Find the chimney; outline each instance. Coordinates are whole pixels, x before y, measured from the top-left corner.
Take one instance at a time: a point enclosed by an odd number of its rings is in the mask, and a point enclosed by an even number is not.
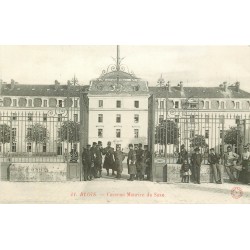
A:
[[[179,84],[180,88],[180,91],[183,92],[184,88],[183,89],[183,84],[182,80]]]
[[[236,92],[239,92],[240,90],[240,82],[237,81],[235,84],[236,90]]]
[[[223,82],[223,90],[226,92],[228,88],[227,83],[228,82]]]
[[[168,92],[171,92],[171,85],[169,80],[167,83],[167,88]]]
[[[12,79],[11,78],[10,89],[13,90],[14,89],[16,82]]]
[[[56,91],[59,87],[60,83],[56,80],[55,81],[55,89]]]

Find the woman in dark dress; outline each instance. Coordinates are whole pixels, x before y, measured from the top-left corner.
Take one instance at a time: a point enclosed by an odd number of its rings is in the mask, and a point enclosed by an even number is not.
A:
[[[107,170],[107,176],[109,176],[109,169],[112,169],[112,175],[115,175],[114,170],[114,148],[111,147],[111,142],[108,142],[107,145],[107,147],[103,149],[103,155],[105,155],[103,167],[104,168]]]

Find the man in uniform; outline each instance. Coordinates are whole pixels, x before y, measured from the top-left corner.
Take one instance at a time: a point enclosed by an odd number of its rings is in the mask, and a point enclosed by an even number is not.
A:
[[[224,155],[224,162],[225,168],[231,182],[235,182],[237,181],[236,174],[236,168],[235,170],[236,163],[239,157],[239,155],[233,152],[232,151],[232,147],[230,146],[227,147],[227,151]]]
[[[143,160],[143,172],[142,170],[143,180],[144,178],[145,173],[147,176],[147,180],[150,180],[151,166],[151,154],[149,150],[148,149],[148,145],[144,145]]]
[[[117,171],[117,175],[116,178],[119,179],[121,178],[121,174],[123,170],[123,166],[122,163],[125,158],[125,156],[121,150],[121,146],[119,145],[116,146],[116,151],[114,152],[115,164],[115,170]]]
[[[142,180],[143,164],[143,152],[142,145],[140,142],[138,145],[138,149],[136,151],[136,172],[137,170],[136,179],[138,180]]]
[[[91,166],[93,163],[93,159],[92,154],[90,149],[91,147],[92,146],[88,144],[86,150],[84,147],[82,155],[82,160],[84,176],[84,181],[91,180]]]
[[[201,165],[203,158],[202,160],[202,155],[200,154],[200,150],[198,147],[194,149],[195,153],[191,156],[191,161],[193,168],[194,179],[194,183],[197,184],[197,183],[200,184],[200,171]]]
[[[222,165],[220,165],[220,156],[216,153],[215,152],[214,148],[211,148],[210,150],[210,154],[208,156],[208,162],[211,166],[213,170],[213,174],[215,182],[218,184],[222,184],[223,180],[223,172]]]
[[[93,141],[92,146],[90,149],[93,161],[93,165],[92,163],[90,171],[91,175],[91,178],[96,177],[95,165],[94,164],[96,156],[96,150],[97,144],[98,143],[94,142]]]
[[[136,158],[135,151],[133,149],[133,145],[131,144],[129,144],[129,151],[127,159],[128,173],[130,175],[130,179],[129,177],[128,181],[134,181],[134,180],[136,173],[136,169],[135,162]]]
[[[103,167],[104,168],[107,170],[107,176],[109,176],[109,169],[112,169],[112,176],[114,176],[115,175],[114,170],[114,149],[115,148],[111,147],[111,143],[110,140],[107,144],[107,147],[103,149],[103,155],[105,155]]]
[[[100,147],[102,145],[98,142],[97,146],[96,144],[95,153],[94,166],[95,178],[99,178],[101,177],[102,167],[102,151]]]

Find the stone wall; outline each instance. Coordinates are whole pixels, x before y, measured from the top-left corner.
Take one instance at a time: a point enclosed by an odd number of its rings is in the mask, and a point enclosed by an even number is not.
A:
[[[10,173],[10,177],[9,180],[15,182],[40,182],[61,181],[66,181],[67,179],[67,164],[65,163],[12,163],[9,168]]]

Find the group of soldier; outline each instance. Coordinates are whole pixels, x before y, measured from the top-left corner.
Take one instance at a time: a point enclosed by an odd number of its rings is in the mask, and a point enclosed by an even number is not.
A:
[[[121,145],[116,145],[116,150],[111,146],[111,142],[108,142],[106,147],[104,149],[101,141],[97,141],[99,143],[93,142],[92,147],[89,143],[86,148],[83,148],[82,159],[83,169],[84,181],[88,181],[93,179],[102,177],[102,169],[106,169],[107,173],[107,176],[109,176],[111,171],[111,175],[117,178],[117,179],[121,179],[123,170],[123,162],[125,158],[125,153],[121,149]],[[134,149],[133,144],[129,144],[129,150],[127,158],[128,173],[130,176],[128,180],[130,181],[139,180],[144,180],[146,174],[146,179],[149,180],[151,171],[151,155],[147,145],[144,146],[144,150],[142,149],[142,145],[140,142],[137,149]],[[103,160],[103,155],[104,157],[104,163]]]
[[[246,184],[250,184],[250,156],[249,147],[250,146],[246,145],[243,147],[243,151],[240,155],[232,151],[232,147],[230,146],[227,147],[227,151],[225,153],[221,154],[216,153],[214,148],[211,148],[208,157],[208,162],[212,168],[213,176],[215,183],[219,184],[223,184],[224,170],[225,169],[231,183],[240,182]],[[200,152],[200,150],[197,146],[194,151],[190,158],[190,165],[188,162],[188,153],[184,147],[182,147],[179,156],[177,163],[182,163],[181,172],[182,182],[189,182],[189,176],[194,183],[200,184],[200,173],[201,165],[203,160],[203,156]]]

